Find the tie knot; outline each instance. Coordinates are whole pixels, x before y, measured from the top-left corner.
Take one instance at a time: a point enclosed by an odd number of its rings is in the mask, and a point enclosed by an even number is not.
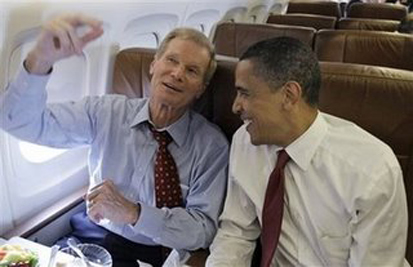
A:
[[[287,152],[283,149],[284,150],[279,151],[276,166],[277,169],[284,169],[285,165],[286,165],[290,158]]]
[[[172,138],[167,131],[158,131],[150,124],[149,123],[149,128],[150,130],[153,134],[154,139],[158,142],[160,146],[167,146],[170,142],[171,144]]]

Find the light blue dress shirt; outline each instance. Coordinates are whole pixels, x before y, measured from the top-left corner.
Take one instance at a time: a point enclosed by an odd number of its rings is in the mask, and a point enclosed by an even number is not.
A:
[[[90,184],[92,186],[106,179],[111,179],[126,198],[141,205],[141,213],[138,222],[134,225],[110,223],[107,219],[101,222],[102,226],[132,241],[149,245],[157,244],[178,249],[192,250],[209,246],[216,232],[218,217],[221,211],[226,187],[228,156],[228,143],[223,134],[203,117],[192,111],[186,112],[178,121],[166,128],[174,141],[167,147],[175,160],[178,169],[185,208],[156,208],[154,193],[154,158],[158,145],[145,122],[149,120],[148,99],[131,99],[118,95],[107,95],[100,97],[86,97],[82,101],[46,105],[47,94],[45,88],[50,76],[41,76],[31,75],[23,69],[0,97],[0,126],[9,133],[21,139],[38,144],[63,148],[69,148],[81,145],[90,145],[89,162]]]

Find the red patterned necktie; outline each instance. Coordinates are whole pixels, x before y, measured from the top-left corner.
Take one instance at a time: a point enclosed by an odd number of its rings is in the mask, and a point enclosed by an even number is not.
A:
[[[159,146],[156,154],[154,171],[155,179],[155,190],[156,206],[159,208],[166,207],[170,208],[174,207],[183,206],[183,200],[178,172],[175,162],[167,147],[169,143],[173,140],[167,131],[157,131],[153,126],[149,124],[149,128],[153,134],[154,139],[157,141]],[[172,249],[163,246],[161,250],[164,262]]]
[[[269,267],[271,264],[275,250],[277,246],[281,230],[284,202],[284,168],[290,158],[285,150],[281,150],[278,154],[278,157],[275,169],[272,172],[270,176],[266,191],[265,199],[262,217],[262,229],[261,238],[262,250],[261,267]]]
[[[149,127],[155,139],[159,145],[158,149],[156,153],[154,173],[155,177],[155,191],[156,205],[158,208],[167,207],[171,208],[183,205],[183,201],[178,172],[175,162],[167,147],[172,140],[171,136],[170,136],[167,131],[158,132],[151,124]]]

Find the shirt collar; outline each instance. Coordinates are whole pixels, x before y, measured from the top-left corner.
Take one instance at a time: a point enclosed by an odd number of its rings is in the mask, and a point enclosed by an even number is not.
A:
[[[179,147],[182,146],[187,137],[188,133],[188,129],[190,120],[190,114],[189,109],[174,123],[164,128],[171,136],[173,140]],[[143,107],[138,112],[135,116],[130,125],[130,127],[134,127],[145,122],[148,122],[152,124],[149,114],[149,100],[147,100]]]
[[[290,157],[301,169],[305,171],[309,166],[312,159],[317,149],[324,138],[326,134],[327,130],[327,125],[323,117],[319,111],[316,118],[309,128],[297,139],[295,141],[285,148]]]

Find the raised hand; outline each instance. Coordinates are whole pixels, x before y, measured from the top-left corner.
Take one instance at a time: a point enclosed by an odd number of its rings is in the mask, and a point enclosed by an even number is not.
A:
[[[86,197],[87,201],[87,210],[89,218],[96,223],[103,219],[107,219],[115,223],[125,223],[134,224],[138,220],[139,214],[139,206],[125,198],[117,189],[111,180],[106,180],[102,183],[93,188],[89,191]]]
[[[94,40],[103,34],[102,22],[96,19],[80,14],[64,14],[50,21],[43,25],[42,30],[38,38],[35,46],[28,54],[25,65],[28,71],[35,74],[44,74],[48,72],[55,62],[73,55],[80,55],[86,44]],[[87,31],[81,36],[75,31],[81,27],[87,27]]]

